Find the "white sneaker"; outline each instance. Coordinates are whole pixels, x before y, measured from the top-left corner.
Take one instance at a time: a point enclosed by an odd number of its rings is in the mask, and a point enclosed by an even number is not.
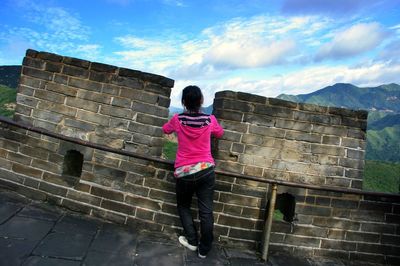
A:
[[[206,255],[201,255],[199,251],[198,252],[198,257],[202,259],[205,259],[206,257]]]
[[[194,246],[190,244],[189,243],[185,236],[179,236],[178,241],[179,239],[180,244],[181,244],[187,248],[192,251],[196,251],[197,250],[197,246]]]

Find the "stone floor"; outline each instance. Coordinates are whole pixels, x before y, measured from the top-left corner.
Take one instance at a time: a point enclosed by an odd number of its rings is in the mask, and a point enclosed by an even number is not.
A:
[[[177,237],[156,232],[151,232],[114,224],[65,210],[46,203],[32,201],[15,193],[0,188],[0,265],[44,265],[70,266],[85,265],[155,265],[159,266],[166,265],[264,265],[283,266],[349,265],[341,261],[328,259],[290,257],[285,254],[270,254],[268,263],[263,263],[255,252],[225,247],[215,244],[212,250],[206,259],[199,259],[194,252],[188,250],[178,244]]]

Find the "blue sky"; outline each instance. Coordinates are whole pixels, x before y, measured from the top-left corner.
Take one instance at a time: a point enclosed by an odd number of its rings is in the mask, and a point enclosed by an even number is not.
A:
[[[200,86],[203,90],[206,106],[211,104],[216,91],[227,90],[242,91],[274,98],[281,93],[294,94],[308,93],[338,82],[346,82],[361,86],[372,86],[389,83],[400,83],[400,0],[284,0],[280,1],[242,0],[187,1],[183,0],[79,0],[62,1],[58,0],[2,0],[0,4],[0,65],[20,65],[26,49],[30,48],[139,70],[166,76],[175,80],[175,86],[172,92],[172,106],[180,106],[179,97],[183,87],[193,84]]]

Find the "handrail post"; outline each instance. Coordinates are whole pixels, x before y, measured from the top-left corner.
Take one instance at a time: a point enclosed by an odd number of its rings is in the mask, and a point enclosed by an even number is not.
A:
[[[272,185],[272,189],[269,206],[267,219],[265,223],[263,235],[263,236],[262,260],[267,261],[269,245],[271,229],[274,212],[275,208],[276,200],[277,189],[277,185],[278,184],[274,183]]]

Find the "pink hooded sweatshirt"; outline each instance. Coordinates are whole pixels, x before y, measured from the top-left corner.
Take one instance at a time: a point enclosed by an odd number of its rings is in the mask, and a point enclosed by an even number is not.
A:
[[[199,162],[206,162],[215,163],[211,153],[211,135],[218,138],[223,135],[224,131],[217,121],[214,115],[210,115],[211,123],[205,126],[198,128],[182,125],[178,118],[178,114],[175,114],[162,128],[165,134],[169,134],[176,132],[178,140],[178,146],[175,163],[175,168],[177,168],[186,165],[195,164]]]

